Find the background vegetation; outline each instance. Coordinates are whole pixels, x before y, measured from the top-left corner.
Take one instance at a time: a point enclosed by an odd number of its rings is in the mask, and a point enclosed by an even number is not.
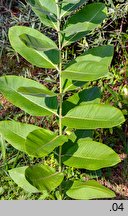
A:
[[[102,184],[115,191],[117,195],[115,199],[128,199],[128,156],[127,158],[128,150],[128,123],[127,119],[128,115],[128,49],[128,28],[127,30],[128,22],[127,16],[128,10],[128,3],[124,0],[96,0],[88,0],[89,3],[94,2],[104,2],[108,8],[108,16],[103,25],[85,38],[67,48],[64,49],[63,56],[63,60],[66,61],[78,55],[89,48],[105,44],[114,44],[115,52],[111,66],[109,79],[102,79],[102,80],[93,82],[93,85],[99,86],[102,91],[102,101],[113,105],[121,109],[125,115],[126,121],[121,127],[117,127],[111,130],[107,129],[98,129],[95,133],[95,139],[100,141],[109,145],[120,155],[122,162],[113,168],[104,169],[93,172],[68,168],[65,171],[68,175],[69,180],[73,174],[73,178],[89,179],[94,178]],[[14,51],[11,47],[8,40],[8,31],[9,27],[16,25],[32,26],[32,27],[40,30],[45,34],[55,40],[57,37],[54,31],[42,25],[38,19],[31,10],[30,7],[25,4],[25,1],[5,0],[0,0],[0,58],[0,75],[13,74],[30,78],[37,80],[51,89],[55,88],[55,84],[58,79],[56,71],[47,70],[34,67],[27,62]],[[11,179],[8,174],[8,170],[15,167],[33,164],[36,162],[23,153],[16,150],[7,143],[5,143],[3,147],[0,147],[0,200],[25,199],[45,199],[45,195],[38,194],[34,195],[27,193],[16,185]],[[54,118],[48,117],[33,117],[27,114],[18,108],[15,107],[11,104],[0,94],[0,120],[6,119],[10,120],[11,119],[17,120],[23,122],[32,123],[52,130],[56,128]],[[45,157],[44,163],[54,167],[57,164],[55,159],[51,154],[51,157]],[[58,194],[53,192],[51,196],[46,199],[57,199]]]

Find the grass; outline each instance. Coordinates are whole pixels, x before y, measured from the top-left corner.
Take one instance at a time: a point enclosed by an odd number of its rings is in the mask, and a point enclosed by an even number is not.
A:
[[[108,17],[104,22],[101,28],[96,29],[95,31],[70,47],[65,49],[63,55],[63,60],[67,61],[83,52],[89,48],[104,44],[113,44],[114,46],[115,52],[108,79],[104,79],[92,83],[100,87],[102,92],[102,102],[110,103],[122,110],[126,118],[126,122],[121,127],[117,127],[113,129],[97,130],[94,135],[95,139],[107,144],[110,146],[120,155],[122,162],[113,168],[102,169],[95,172],[91,172],[84,170],[79,170],[67,167],[66,167],[65,171],[67,175],[67,180],[76,179],[78,178],[87,180],[88,179],[95,178],[104,185],[112,189],[116,192],[116,199],[128,199],[128,160],[127,156],[128,152],[128,124],[127,120],[128,114],[128,62],[127,58],[128,44],[127,18],[126,16],[128,8],[126,1],[113,1],[108,0],[99,2],[105,2],[108,7]],[[1,58],[0,63],[0,75],[13,74],[34,79],[46,85],[48,88],[53,89],[57,87],[56,83],[57,79],[56,71],[51,72],[50,70],[36,68],[32,66],[21,57],[14,52],[9,43],[7,33],[10,26],[18,25],[32,26],[54,39],[56,39],[56,35],[53,31],[42,25],[30,9],[30,7],[19,1],[15,4],[9,1],[4,1],[4,5],[1,0],[0,11],[1,9],[0,40],[0,54]],[[37,161],[20,152],[19,152],[12,147],[1,138],[0,142],[2,143],[0,148],[1,152],[0,157],[0,200],[19,200],[58,199],[58,191],[53,192],[49,197],[47,194],[29,194],[17,186],[11,179],[8,174],[8,170],[15,167],[28,165],[36,163]],[[9,119],[7,120],[13,119],[19,121],[38,125],[52,130],[56,130],[56,125],[53,117],[52,119],[48,117],[32,117],[12,105],[0,94],[0,120]],[[42,160],[43,162],[53,167],[56,166],[56,159],[51,155]],[[63,199],[67,199],[66,195]]]

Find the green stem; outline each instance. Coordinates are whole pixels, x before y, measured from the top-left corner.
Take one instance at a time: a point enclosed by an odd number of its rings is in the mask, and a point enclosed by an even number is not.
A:
[[[59,82],[59,135],[62,135],[62,104],[63,100],[62,89],[62,65],[61,52],[62,48],[61,43],[61,34],[60,29],[61,31],[60,27],[61,23],[60,12],[60,7],[59,0],[56,0],[57,10],[57,19],[58,35],[59,51],[59,59],[58,70],[60,79]],[[63,171],[62,170],[61,161],[61,152],[62,150],[60,146],[59,148],[59,172]]]
[[[2,135],[0,137],[1,150],[3,159],[3,163],[6,170],[8,170],[7,159],[6,154],[6,150],[5,141]]]
[[[61,31],[60,33],[61,29],[61,27],[60,29],[61,24],[60,9],[61,11],[60,6],[59,0],[56,0],[57,10],[57,21],[58,35],[59,51],[59,62],[58,66],[59,78],[59,135],[62,135],[62,105],[63,99],[62,84],[62,60],[61,53],[62,55],[61,51],[62,53],[61,38]],[[62,148],[60,145],[59,150],[59,172],[63,171],[62,170],[62,160],[61,156],[62,152]],[[61,190],[61,186],[59,187],[60,195],[62,194]]]

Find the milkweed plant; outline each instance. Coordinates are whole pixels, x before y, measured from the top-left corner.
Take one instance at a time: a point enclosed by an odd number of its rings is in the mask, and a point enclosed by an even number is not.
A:
[[[87,87],[87,83],[93,81],[98,80],[108,75],[110,66],[113,56],[114,49],[112,45],[104,45],[89,49],[83,52],[83,54],[66,63],[63,60],[62,54],[64,49],[84,37],[93,30],[101,25],[107,15],[107,7],[102,3],[96,3],[86,4],[86,0],[28,0],[27,2],[43,24],[56,31],[58,38],[56,43],[36,29],[23,26],[14,26],[9,29],[9,38],[12,48],[30,63],[36,67],[56,70],[59,78],[59,88],[53,91],[37,81],[19,76],[12,75],[0,76],[0,91],[7,100],[27,113],[33,116],[55,116],[58,130],[54,131],[34,125],[25,123],[21,123],[13,120],[6,120],[0,121],[0,133],[1,137],[18,150],[23,152],[33,158],[43,158],[54,153],[57,165],[54,168],[43,163],[43,161],[33,165],[14,168],[9,170],[9,174],[16,184],[25,190],[30,193],[40,193],[49,195],[53,191],[58,191],[58,199],[79,199],[90,199],[111,198],[115,196],[115,193],[109,189],[101,185],[95,180],[89,180],[87,181],[73,178],[68,182],[64,170],[68,167],[93,171],[113,166],[119,163],[120,159],[117,153],[111,148],[104,144],[94,140],[92,134],[93,130],[99,128],[110,128],[121,125],[125,120],[121,111],[111,105],[100,102],[100,88],[93,86]]]

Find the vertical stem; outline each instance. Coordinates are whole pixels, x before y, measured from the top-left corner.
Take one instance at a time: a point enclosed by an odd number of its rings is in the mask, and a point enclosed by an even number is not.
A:
[[[62,52],[61,39],[61,19],[60,14],[61,6],[59,0],[56,0],[57,10],[57,21],[58,35],[59,51],[59,62],[58,66],[59,78],[59,135],[62,135],[62,105],[63,99],[62,84],[62,55],[61,57]],[[62,152],[62,148],[60,145],[59,150],[59,172],[63,171],[62,170],[62,160],[61,156]],[[59,189],[60,195],[60,199],[62,199],[62,189],[60,184]]]
[[[2,155],[3,161],[4,166],[6,170],[8,170],[7,159],[6,154],[6,150],[5,141],[2,135],[0,135],[0,142]]]
[[[59,135],[62,135],[62,104],[63,100],[62,89],[62,64],[61,53],[62,49],[61,42],[61,34],[60,30],[61,31],[60,27],[61,23],[60,10],[60,5],[59,0],[56,0],[57,10],[57,21],[58,35],[59,51],[59,63],[58,65],[59,79],[60,77],[59,82],[59,101],[60,99],[59,104]],[[63,171],[62,170],[61,159],[61,155],[62,149],[60,145],[59,150],[59,172]]]

